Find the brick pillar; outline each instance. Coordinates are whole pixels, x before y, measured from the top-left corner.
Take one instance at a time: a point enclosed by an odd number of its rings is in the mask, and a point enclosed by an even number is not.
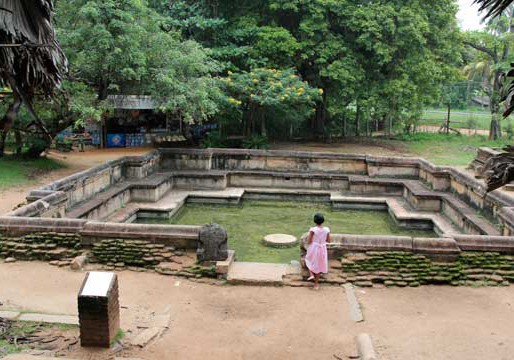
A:
[[[114,340],[119,329],[120,319],[120,315],[118,295],[118,286],[117,275],[109,272],[88,272],[81,287],[78,297],[78,304],[81,346],[88,347],[100,347],[109,348],[111,344]]]

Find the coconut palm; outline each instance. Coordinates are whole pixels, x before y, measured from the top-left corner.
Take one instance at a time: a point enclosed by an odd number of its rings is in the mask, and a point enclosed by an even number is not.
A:
[[[67,61],[56,39],[52,22],[53,8],[53,0],[0,0],[0,87],[7,86],[13,91],[13,99],[5,116],[0,119],[0,156],[2,155],[6,136],[22,104],[26,105],[34,120],[29,126],[47,134],[45,125],[37,116],[32,107],[33,98],[37,95],[52,96],[56,88],[60,85],[63,75],[67,70]]]
[[[486,13],[485,19],[487,19],[490,24],[501,15],[505,13],[509,16],[510,20],[508,24],[509,29],[503,29],[503,32],[514,32],[514,24],[512,20],[514,17],[514,6],[510,6],[513,4],[514,0],[475,0],[474,3],[480,5],[479,11]],[[498,80],[502,82],[502,99],[505,103],[506,108],[503,115],[506,117],[510,115],[514,110],[514,82],[512,79],[514,76],[514,64],[512,64],[512,68],[508,72],[503,74]]]
[[[484,167],[484,172],[487,191],[492,191],[514,180],[514,150],[511,146],[504,149],[508,152],[493,157],[488,160]],[[496,18],[509,8],[514,1],[512,0],[476,0],[473,2],[480,5],[480,11],[485,11],[488,19]],[[511,70],[502,76],[503,88],[503,100],[505,101],[506,109],[503,115],[506,117],[514,111],[514,82],[512,79],[514,76],[514,63]]]
[[[479,12],[486,12],[486,18],[490,18],[499,16],[503,12],[512,4],[513,0],[475,0],[474,3],[480,5]]]

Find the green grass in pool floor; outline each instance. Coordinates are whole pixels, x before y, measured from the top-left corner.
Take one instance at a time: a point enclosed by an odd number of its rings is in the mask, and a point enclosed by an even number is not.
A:
[[[320,212],[324,214],[326,221],[324,225],[330,227],[332,233],[338,233],[370,235],[400,235],[424,237],[434,237],[434,232],[403,229],[396,226],[386,211],[340,210],[333,210],[329,204],[293,202],[257,201],[243,201],[241,205],[186,204],[176,216],[169,220],[147,219],[138,219],[139,223],[160,223],[190,225],[201,225],[209,223],[218,223],[228,231],[229,241],[229,248],[236,251],[236,256],[239,261],[279,263],[288,263],[292,260],[299,260],[299,247],[284,249],[277,249],[264,246],[261,241],[265,235],[276,233],[290,234],[299,237],[314,225],[312,220],[315,213]]]

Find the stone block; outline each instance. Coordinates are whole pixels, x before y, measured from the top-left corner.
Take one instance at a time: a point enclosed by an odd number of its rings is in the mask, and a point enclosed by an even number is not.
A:
[[[232,264],[235,260],[235,251],[231,250],[228,250],[228,256],[226,260],[216,262],[216,273],[219,274],[224,275],[228,274],[229,269]]]
[[[0,318],[6,319],[9,320],[13,320],[17,318],[20,314],[20,312],[12,311],[0,311]]]
[[[22,321],[37,322],[50,323],[55,324],[59,324],[78,325],[78,319],[76,316],[68,315],[58,315],[48,314],[28,313],[24,313],[19,316],[18,320]]]

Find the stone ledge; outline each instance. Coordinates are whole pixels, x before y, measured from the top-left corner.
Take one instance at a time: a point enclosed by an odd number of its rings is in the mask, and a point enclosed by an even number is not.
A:
[[[70,219],[56,219],[44,218],[22,217],[0,217],[0,232],[3,232],[9,235],[12,234],[27,234],[35,232],[46,232],[69,233],[77,233],[84,227],[88,220]]]
[[[161,242],[167,244],[179,240],[185,241],[188,245],[187,248],[196,248],[200,226],[174,225],[157,225],[135,224],[104,223],[100,222],[88,222],[80,233],[83,238],[81,242],[84,245],[90,245],[96,241],[90,238],[100,239],[109,238],[136,239],[143,239],[149,241]]]
[[[461,250],[454,239],[448,238],[413,238],[413,251],[416,253],[430,255],[453,256],[456,258],[461,252]]]
[[[18,320],[20,321],[39,322],[59,324],[78,325],[79,323],[77,316],[69,315],[55,315],[49,314],[27,313],[19,315]]]
[[[454,238],[460,249],[464,251],[475,251],[494,252],[498,252],[508,254],[514,254],[514,237],[492,236],[466,235],[455,235]]]
[[[366,251],[370,250],[379,251],[413,251],[413,238],[400,236],[378,236],[356,235],[336,234],[332,234],[332,242],[326,246],[329,250],[338,248],[350,251]]]
[[[233,250],[228,250],[228,256],[226,260],[222,261],[217,261],[216,264],[216,273],[219,274],[224,275],[228,274],[229,271],[232,264],[234,263],[235,259],[235,251]]]

